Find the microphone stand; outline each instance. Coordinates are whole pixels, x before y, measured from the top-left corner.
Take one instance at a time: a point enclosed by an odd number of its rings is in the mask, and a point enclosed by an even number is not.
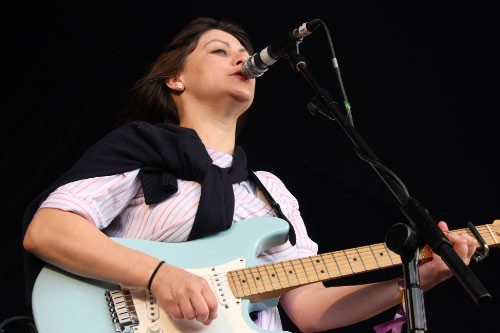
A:
[[[299,40],[294,47],[284,53],[283,57],[288,60],[293,69],[299,72],[316,94],[308,106],[309,111],[314,111],[326,116],[330,119],[334,118],[353,143],[358,154],[362,159],[369,162],[379,176],[399,202],[402,213],[408,220],[408,224],[396,224],[389,229],[386,235],[386,243],[389,248],[400,255],[402,260],[406,286],[405,293],[406,299],[405,303],[408,327],[408,332],[423,332],[427,331],[423,295],[420,285],[418,267],[418,261],[421,247],[428,244],[433,251],[439,255],[478,306],[486,306],[491,300],[491,295],[468,267],[455,252],[451,243],[437,226],[435,221],[424,207],[415,199],[410,196],[394,174],[380,163],[379,159],[356,130],[327,91],[321,87],[308,69],[306,59],[298,53]]]

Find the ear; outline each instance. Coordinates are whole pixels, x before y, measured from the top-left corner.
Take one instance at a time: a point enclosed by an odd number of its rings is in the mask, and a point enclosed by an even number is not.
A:
[[[166,79],[165,83],[167,86],[169,88],[174,91],[182,92],[183,91],[185,87],[183,82],[180,78],[176,76],[177,77],[173,77]]]

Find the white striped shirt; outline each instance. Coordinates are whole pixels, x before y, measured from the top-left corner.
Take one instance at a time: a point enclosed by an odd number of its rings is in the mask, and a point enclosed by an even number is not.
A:
[[[166,242],[182,242],[187,240],[197,211],[201,190],[200,184],[193,181],[178,180],[178,191],[167,200],[153,205],[146,205],[138,176],[139,169],[121,174],[85,179],[63,185],[50,194],[41,206],[70,211],[84,217],[109,236],[116,237],[136,238]],[[292,246],[289,242],[272,248],[259,255],[256,261],[261,264],[285,260],[290,260],[317,254],[317,244],[310,239],[300,214],[297,200],[288,190],[279,178],[269,172],[259,171],[255,173],[293,225],[296,235],[296,245]],[[255,217],[276,216],[274,210],[265,202],[259,198],[255,184],[247,180],[233,185],[235,204],[233,223]],[[273,331],[283,330],[277,307],[273,307],[260,312],[256,324],[262,328]],[[229,167],[232,162],[232,155],[208,148],[208,152],[214,164],[220,167]]]

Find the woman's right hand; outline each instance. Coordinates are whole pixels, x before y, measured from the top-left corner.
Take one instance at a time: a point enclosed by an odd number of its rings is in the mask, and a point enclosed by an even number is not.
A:
[[[215,294],[205,279],[183,269],[165,263],[161,266],[153,280],[151,286],[151,290],[155,295],[161,307],[170,315],[176,319],[196,320],[208,325],[213,320],[217,317],[217,310],[218,302]]]

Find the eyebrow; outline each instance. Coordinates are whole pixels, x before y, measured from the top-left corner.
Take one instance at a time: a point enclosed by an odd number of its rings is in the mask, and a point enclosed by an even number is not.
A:
[[[226,45],[229,49],[230,45],[228,42],[218,39],[213,39],[209,41],[203,46],[205,47],[209,45],[211,43],[215,42],[219,42]],[[247,52],[247,50],[243,47],[238,50],[240,52]]]

